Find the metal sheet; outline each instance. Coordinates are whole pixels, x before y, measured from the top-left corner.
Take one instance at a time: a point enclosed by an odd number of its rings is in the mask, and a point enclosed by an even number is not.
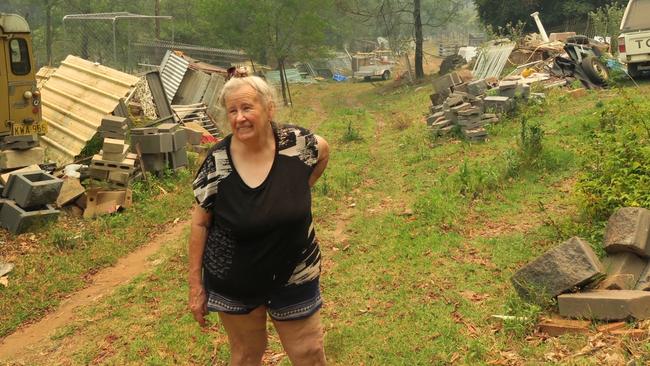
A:
[[[298,69],[285,69],[288,83],[292,84],[299,83],[313,83],[316,81],[312,78],[303,78]],[[278,70],[270,71],[265,73],[266,80],[270,83],[278,85],[280,84],[280,74]]]
[[[188,69],[175,96],[172,104],[177,105],[187,105],[201,102],[203,96],[210,81],[211,75],[205,73],[201,71],[191,70]]]
[[[189,61],[173,53],[173,52],[168,49],[161,64],[161,73],[160,73],[165,93],[169,103],[171,103],[181,83],[189,65]]]
[[[157,71],[152,71],[145,75],[148,85],[153,97],[157,112],[159,118],[164,118],[172,115],[173,113],[161,79],[161,74]]]
[[[131,93],[140,78],[70,55],[63,61],[59,67],[41,87],[43,119],[48,123],[49,130],[47,135],[41,137],[41,143],[46,149],[46,156],[61,165],[71,163],[97,131],[103,117],[113,112],[119,104],[120,98],[127,98]]]
[[[486,48],[481,50],[476,64],[472,72],[475,79],[478,80],[492,77],[499,78],[507,62],[510,55],[515,47],[515,43],[509,42],[489,46]]]

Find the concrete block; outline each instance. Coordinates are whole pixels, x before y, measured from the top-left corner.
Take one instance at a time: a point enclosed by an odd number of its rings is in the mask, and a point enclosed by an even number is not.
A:
[[[449,97],[445,100],[444,105],[445,107],[449,108],[460,105],[464,103],[464,99],[460,96],[452,96],[454,97]]]
[[[201,143],[202,136],[201,132],[196,131],[185,127],[182,127],[183,130],[185,130],[187,139],[190,145],[200,145]]]
[[[0,169],[11,169],[20,168],[36,164],[40,164],[44,162],[44,148],[40,147],[35,147],[27,150],[8,150],[0,151]]]
[[[524,299],[541,302],[577,287],[583,286],[590,283],[597,278],[603,276],[604,272],[602,265],[588,243],[579,237],[573,237],[560,245],[548,251],[519,270],[513,276],[511,281],[518,294]]]
[[[42,171],[42,170],[39,165],[34,164],[27,167],[11,171],[7,173],[0,175],[0,183],[4,185],[6,185],[10,176],[10,175],[18,173],[29,172],[37,172]]]
[[[439,130],[452,125],[453,124],[449,121],[445,119],[443,119],[441,120],[436,122],[429,126],[430,130],[434,132],[438,132]]]
[[[117,171],[111,171],[109,172],[108,173],[108,181],[122,185],[127,185],[129,181],[131,175],[127,172]]]
[[[85,218],[91,218],[102,215],[116,212],[120,207],[127,208],[132,207],[132,193],[130,189],[123,190],[109,191],[98,189],[90,189],[86,191],[86,204],[83,216]]]
[[[39,146],[38,135],[21,135],[19,136],[7,136],[0,139],[0,150],[5,150],[9,149],[18,150],[24,150]]]
[[[511,111],[514,107],[514,103],[512,99],[508,97],[498,96],[488,96],[483,99],[485,110],[489,110],[494,111],[499,113],[503,113]]]
[[[186,149],[182,149],[171,153],[168,153],[168,160],[171,168],[173,169],[177,169],[181,167],[184,167],[188,165],[188,161]]]
[[[25,209],[29,209],[37,206],[41,206],[54,203],[56,201],[63,184],[62,180],[42,171],[40,172],[28,172],[13,174],[11,175],[7,184],[3,191],[3,196],[15,201],[18,206]]]
[[[468,84],[468,93],[472,95],[477,96],[483,95],[487,92],[488,88],[488,86],[487,82],[483,79],[481,80],[473,81]]]
[[[169,133],[177,131],[180,127],[180,125],[176,123],[170,122],[166,122],[168,123],[163,123],[157,126],[159,132],[167,132]]]
[[[158,133],[158,128],[154,127],[147,127],[143,128],[135,128],[131,129],[131,135],[154,135]]]
[[[648,261],[640,257],[633,253],[623,252],[609,255],[603,260],[603,266],[607,274],[607,278],[602,283],[598,285],[598,289],[619,290],[630,290],[634,289],[640,276],[648,264]]]
[[[639,320],[650,319],[650,292],[630,290],[596,290],[572,294],[565,294],[558,296],[558,303],[560,315],[564,317],[603,320],[623,320],[631,317]]]
[[[451,108],[454,112],[458,113],[473,107],[471,107],[471,104],[467,103],[463,103],[459,105],[457,105]]]
[[[444,98],[438,93],[434,93],[430,95],[430,98],[432,105],[439,105],[443,103],[444,102]]]
[[[181,129],[177,129],[172,133],[173,147],[173,151],[177,151],[185,148],[185,146],[187,143],[187,134],[185,130]]]
[[[103,181],[108,179],[108,177],[109,171],[105,170],[102,170],[90,168],[88,170],[88,174],[90,178]]]
[[[105,153],[122,153],[124,149],[125,143],[125,141],[116,139],[106,138],[105,138],[103,142],[102,151]]]
[[[100,134],[102,138],[108,138],[122,140],[126,140],[127,136],[127,134],[125,133],[119,133],[104,131],[100,131]]]
[[[609,218],[604,238],[604,248],[608,253],[627,252],[635,253],[646,258],[650,258],[650,210],[637,207],[626,207],[619,209]]]
[[[144,165],[144,170],[148,172],[155,172],[164,170],[167,166],[167,159],[166,154],[142,154],[142,161]]]
[[[105,115],[102,119],[100,127],[105,127],[111,129],[121,129],[125,127],[128,127],[129,123],[130,122],[128,118],[124,117],[109,115]]]
[[[94,155],[90,165],[91,169],[110,171],[116,170],[120,171],[133,172],[135,165],[135,161],[131,159],[125,159],[120,162],[103,160],[101,155]]]
[[[445,119],[455,123],[458,119],[458,117],[454,110],[448,109],[450,110],[445,110],[444,115]]]
[[[640,275],[634,290],[649,291],[650,291],[650,264],[648,264],[644,270]]]
[[[458,84],[452,87],[453,92],[460,92],[469,93],[469,91],[468,84],[464,83],[460,83],[462,84]]]
[[[2,226],[14,234],[20,234],[41,226],[45,223],[51,221],[56,220],[60,212],[51,205],[40,206],[33,210],[26,210],[17,205],[14,201],[8,200],[3,205],[0,214],[0,222]]]
[[[63,183],[59,194],[56,200],[56,206],[60,208],[73,201],[83,194],[85,192],[85,188],[81,184],[79,179],[68,177],[63,179]]]
[[[125,144],[123,147],[121,152],[113,153],[109,153],[102,150],[100,153],[102,157],[103,160],[110,161],[119,162],[123,161],[127,157],[130,146]]]
[[[141,153],[145,154],[164,153],[173,151],[173,141],[171,133],[157,133],[159,134],[131,135],[131,145],[134,149],[139,145]]]

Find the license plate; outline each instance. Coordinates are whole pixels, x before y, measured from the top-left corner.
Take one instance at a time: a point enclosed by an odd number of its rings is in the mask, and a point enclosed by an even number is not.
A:
[[[16,136],[25,135],[29,135],[33,134],[44,135],[48,132],[48,127],[45,121],[38,122],[40,123],[24,124],[14,123],[12,127],[12,135]]]

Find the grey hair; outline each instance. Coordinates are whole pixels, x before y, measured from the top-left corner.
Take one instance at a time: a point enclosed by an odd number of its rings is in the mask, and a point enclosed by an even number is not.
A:
[[[226,98],[233,92],[244,86],[250,86],[256,91],[257,95],[264,106],[267,107],[270,105],[276,105],[276,94],[275,89],[268,84],[265,80],[257,76],[248,76],[246,77],[234,77],[227,81],[220,92],[218,100],[218,105],[223,109],[225,109]]]

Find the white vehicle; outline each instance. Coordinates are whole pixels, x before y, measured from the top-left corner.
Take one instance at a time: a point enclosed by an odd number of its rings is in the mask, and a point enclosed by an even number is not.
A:
[[[621,34],[618,39],[619,47],[619,61],[626,64],[628,68],[628,74],[633,77],[638,77],[643,69],[650,69],[650,0],[630,0],[628,4],[621,23]]]

